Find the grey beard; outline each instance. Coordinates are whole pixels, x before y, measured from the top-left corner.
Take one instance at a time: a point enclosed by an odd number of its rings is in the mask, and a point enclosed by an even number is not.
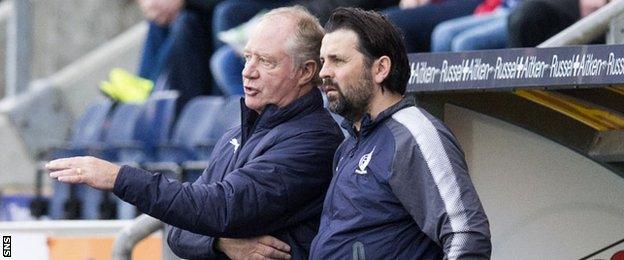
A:
[[[352,93],[351,99],[346,98],[340,87],[334,84],[335,88],[338,93],[339,99],[329,102],[329,110],[344,117],[344,118],[353,122],[359,121],[369,107],[372,98],[373,84],[371,79],[366,76],[369,71],[364,71],[360,76],[357,87],[351,86],[354,88],[350,90]],[[330,80],[323,84],[333,84]]]
[[[330,101],[328,106],[329,110],[339,115],[352,122],[355,122],[361,119],[361,118],[368,108],[371,97],[370,93],[358,93],[362,94],[354,98],[356,102],[355,103],[346,98],[345,96],[339,88],[336,89],[339,95],[338,100]]]
[[[346,99],[342,92],[338,91],[339,95],[339,99],[332,102],[330,100],[329,107],[328,105],[329,110],[339,115],[352,122],[361,119],[362,112],[355,110],[353,105]]]

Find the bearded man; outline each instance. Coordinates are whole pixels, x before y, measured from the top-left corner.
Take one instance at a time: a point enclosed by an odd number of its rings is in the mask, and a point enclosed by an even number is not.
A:
[[[414,106],[414,101],[404,95],[410,71],[406,51],[398,30],[384,17],[376,13],[350,8],[335,9],[325,28],[326,32],[321,47],[323,89],[328,97],[330,110],[345,117],[348,122],[342,126],[350,132],[350,137],[341,144],[334,157],[334,175],[324,202],[319,232],[312,245],[310,259],[489,259],[491,251],[489,223],[469,175],[463,152],[453,135],[443,123],[420,108]]]

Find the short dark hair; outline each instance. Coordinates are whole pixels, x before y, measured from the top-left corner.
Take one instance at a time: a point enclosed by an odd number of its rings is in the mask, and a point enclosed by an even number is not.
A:
[[[389,75],[381,84],[383,90],[384,88],[396,93],[404,94],[410,74],[409,64],[405,46],[402,35],[396,27],[385,17],[374,11],[365,11],[359,8],[341,7],[334,10],[325,26],[326,33],[330,33],[341,29],[345,29],[354,31],[358,37],[359,44],[358,49],[365,57],[367,65],[370,66],[374,60],[385,55],[389,57],[391,61],[391,69]]]

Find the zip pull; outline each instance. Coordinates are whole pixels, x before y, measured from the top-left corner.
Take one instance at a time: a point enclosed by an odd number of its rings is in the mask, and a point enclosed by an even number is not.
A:
[[[354,146],[350,149],[349,154],[349,156],[350,158],[354,156],[356,150],[358,149],[360,141],[360,137],[356,138],[356,142]]]
[[[367,259],[365,257],[364,244],[358,241],[354,243],[352,247],[353,251],[353,260],[363,260]]]

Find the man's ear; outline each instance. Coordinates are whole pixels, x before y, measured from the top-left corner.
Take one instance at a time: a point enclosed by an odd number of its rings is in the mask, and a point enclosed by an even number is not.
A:
[[[318,63],[313,60],[308,60],[303,63],[303,64],[300,69],[301,71],[301,76],[298,83],[299,85],[303,85],[311,82],[314,78],[317,72]]]
[[[372,65],[371,71],[373,80],[375,84],[381,84],[388,76],[390,72],[391,68],[391,61],[389,57],[387,56],[382,56],[374,61]]]

